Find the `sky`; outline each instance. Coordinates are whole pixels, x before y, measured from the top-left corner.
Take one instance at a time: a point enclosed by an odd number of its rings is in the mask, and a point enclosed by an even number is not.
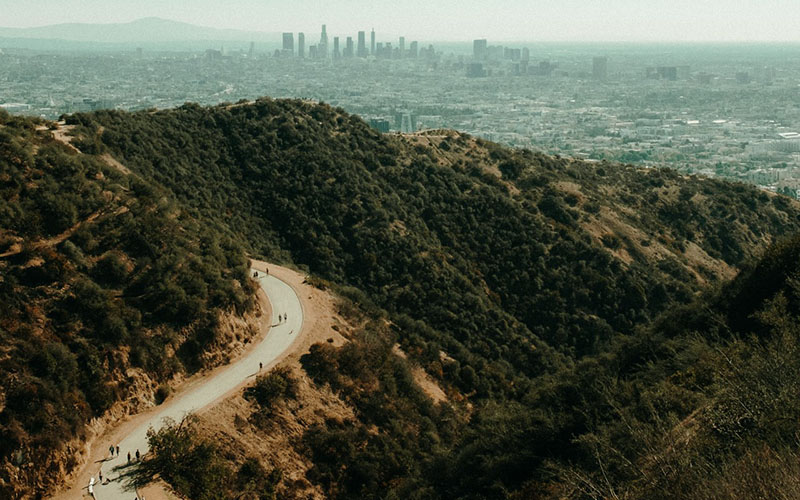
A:
[[[779,41],[800,42],[800,0],[443,0],[107,0],[0,0],[0,27],[31,27],[70,22],[93,23],[129,22],[142,17],[154,16],[206,26],[268,32],[297,31],[317,33],[325,22],[331,35],[349,34],[373,28],[380,33],[404,36],[422,41],[466,41],[481,37],[496,41]]]

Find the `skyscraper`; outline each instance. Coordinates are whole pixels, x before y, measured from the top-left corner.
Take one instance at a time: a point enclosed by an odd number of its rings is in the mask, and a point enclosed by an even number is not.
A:
[[[409,57],[413,58],[417,58],[418,56],[419,49],[418,48],[418,42],[416,41],[412,41],[410,45],[409,56]]]
[[[401,133],[413,133],[416,129],[416,117],[412,115],[411,111],[405,110],[401,112],[400,120],[400,129]]]
[[[305,37],[303,32],[299,32],[301,33],[298,33],[298,57],[300,58],[304,58],[305,56]]]
[[[593,57],[593,78],[600,80],[606,80],[608,75],[608,67],[607,69],[608,57]]]
[[[376,47],[376,37],[374,29],[374,27],[371,32],[371,37],[370,54],[374,56],[375,55]]]
[[[332,57],[335,59],[339,59],[341,55],[340,52],[339,41],[339,37],[334,37],[333,42],[334,40],[334,47]]]
[[[357,56],[360,58],[366,58],[368,55],[365,40],[365,31],[358,31],[358,41]]]
[[[293,33],[283,33],[282,38],[283,36],[283,51],[284,55],[289,56],[293,56],[294,52],[294,37]]]
[[[352,58],[354,55],[354,46],[352,37],[347,37],[343,56],[346,58]]]
[[[488,44],[486,39],[475,39],[473,45],[473,58],[477,61],[486,61],[488,54]]]
[[[317,57],[323,59],[328,58],[328,37],[326,29],[326,25],[322,25],[322,29],[319,43],[317,49]]]

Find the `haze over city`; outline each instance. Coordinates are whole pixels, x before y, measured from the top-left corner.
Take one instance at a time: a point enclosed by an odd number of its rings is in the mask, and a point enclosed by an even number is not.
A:
[[[314,32],[320,24],[327,23],[334,34],[373,28],[382,33],[401,34],[414,38],[437,41],[461,41],[483,36],[502,41],[750,41],[783,42],[800,40],[800,3],[790,0],[744,1],[709,0],[698,2],[688,0],[662,1],[614,0],[599,2],[588,0],[539,1],[511,0],[496,4],[486,2],[445,0],[438,1],[410,0],[402,2],[351,0],[340,2],[327,2],[320,0],[299,0],[291,2],[240,0],[222,3],[209,0],[175,0],[167,2],[152,0],[133,2],[114,0],[45,0],[36,2],[37,9],[32,9],[29,2],[2,0],[0,4],[0,27],[23,28],[63,23],[118,23],[153,16],[211,27],[267,32],[294,31]]]

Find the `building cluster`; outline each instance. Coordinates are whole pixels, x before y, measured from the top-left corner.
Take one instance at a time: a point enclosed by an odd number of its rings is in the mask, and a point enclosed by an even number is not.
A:
[[[558,72],[558,65],[548,60],[536,62],[531,62],[531,53],[529,48],[513,48],[500,45],[490,46],[487,39],[477,39],[473,41],[472,59],[466,66],[466,76],[472,78],[489,77],[494,75],[496,66],[505,62],[510,63],[509,71],[512,76],[549,76],[562,73]],[[595,79],[604,80],[608,78],[608,57],[594,57],[592,74]]]
[[[435,56],[435,51],[432,45],[420,48],[419,44],[416,40],[406,44],[405,37],[400,36],[397,45],[393,46],[391,42],[377,42],[374,28],[369,35],[369,46],[367,42],[367,32],[359,31],[355,40],[350,35],[343,40],[338,35],[330,38],[327,32],[327,25],[322,25],[319,43],[308,46],[308,52],[306,53],[305,34],[301,32],[297,33],[297,43],[295,47],[295,34],[291,32],[282,33],[282,49],[274,51],[276,57],[320,59],[325,60],[331,59],[336,60],[358,58],[365,59],[370,57],[384,59],[429,58]]]

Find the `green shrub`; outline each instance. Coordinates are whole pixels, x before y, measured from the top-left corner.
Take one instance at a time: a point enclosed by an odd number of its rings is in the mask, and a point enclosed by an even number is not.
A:
[[[288,368],[275,368],[268,374],[258,376],[254,385],[247,388],[244,393],[244,397],[250,400],[254,400],[262,409],[269,410],[279,401],[285,398],[291,398],[295,397],[297,389],[297,382],[292,375]]]

